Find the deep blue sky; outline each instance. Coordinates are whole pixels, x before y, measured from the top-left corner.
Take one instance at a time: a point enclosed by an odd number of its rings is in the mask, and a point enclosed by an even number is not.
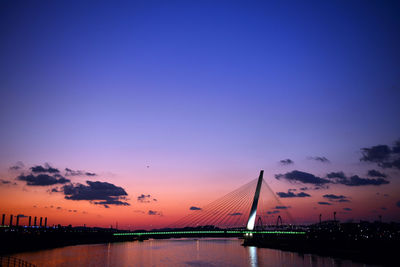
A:
[[[118,148],[155,146],[156,150],[168,152],[172,149],[183,149],[182,153],[196,153],[213,154],[216,158],[236,154],[255,154],[259,156],[269,150],[277,160],[287,152],[301,156],[330,153],[336,157],[352,157],[351,153],[363,146],[391,142],[399,137],[400,127],[399,123],[400,29],[399,3],[395,1],[338,1],[286,2],[184,1],[180,2],[150,1],[107,3],[93,1],[2,1],[0,20],[2,41],[0,47],[2,151],[0,158],[15,161],[25,153],[37,156],[40,150],[50,146],[60,152],[67,153],[71,149],[95,149],[100,146]]]
[[[256,175],[262,167],[271,176],[279,171],[278,161],[287,157],[300,164],[295,168],[323,174],[329,170],[311,164],[307,156],[325,156],[331,161],[330,170],[344,170],[353,174],[359,171],[360,148],[381,144],[390,144],[400,137],[400,1],[126,1],[1,1],[0,6],[0,165],[4,170],[17,161],[23,161],[26,165],[47,162],[60,166],[111,172],[127,176],[137,171],[138,166],[160,166],[161,172],[186,175],[205,168],[216,176],[221,171]]]

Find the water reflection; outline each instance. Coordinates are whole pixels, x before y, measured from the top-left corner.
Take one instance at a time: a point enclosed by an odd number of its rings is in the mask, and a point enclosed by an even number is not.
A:
[[[258,267],[257,254],[257,249],[258,248],[252,246],[248,247],[248,248],[250,264],[251,267]]]
[[[251,267],[272,266],[286,266],[290,267],[305,266],[367,266],[346,260],[340,261],[325,257],[321,257],[313,255],[301,255],[296,253],[270,249],[251,247],[245,247],[241,246],[242,240],[234,239],[170,239],[168,240],[149,240],[142,242],[127,242],[103,244],[70,246],[68,247],[25,253],[15,254],[15,256],[33,263],[40,267],[73,267],[82,266],[111,267],[150,266],[193,266],[197,267],[222,266],[247,266]]]

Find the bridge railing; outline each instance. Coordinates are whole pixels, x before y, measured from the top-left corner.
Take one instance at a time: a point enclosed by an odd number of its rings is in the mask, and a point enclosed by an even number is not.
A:
[[[37,266],[24,260],[17,258],[9,256],[1,256],[0,254],[0,267],[37,267]]]

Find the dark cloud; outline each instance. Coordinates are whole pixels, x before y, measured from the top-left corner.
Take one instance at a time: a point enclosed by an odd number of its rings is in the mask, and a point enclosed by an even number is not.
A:
[[[327,174],[327,177],[331,183],[336,184],[342,184],[348,186],[360,186],[373,185],[377,186],[385,184],[390,184],[388,183],[390,182],[385,179],[381,178],[362,178],[357,175],[354,175],[350,177],[348,177],[342,172],[332,172]]]
[[[97,176],[97,174],[96,173],[92,173],[79,170],[74,170],[67,168],[65,168],[66,176],[91,176],[89,177]]]
[[[395,154],[400,154],[400,140],[396,141],[394,146],[392,148],[392,153]]]
[[[394,160],[390,162],[383,163],[382,166],[384,168],[393,168],[400,169],[400,159],[395,159],[397,160]]]
[[[359,176],[355,175],[340,183],[349,186],[359,186],[372,185],[377,186],[385,184],[389,184],[389,181],[386,180],[382,178],[373,179],[365,178],[360,178]]]
[[[288,189],[288,192],[297,191],[297,189]]]
[[[73,200],[86,200],[93,201],[98,200],[93,204],[104,205],[107,209],[108,205],[120,205],[129,206],[130,204],[126,202],[120,200],[125,200],[126,192],[123,188],[107,182],[93,181],[86,181],[87,185],[81,184],[71,184],[63,186],[63,190],[66,199]]]
[[[21,175],[17,177],[17,180],[24,181],[30,186],[45,186],[59,184],[65,184],[70,182],[70,180],[65,178],[62,176],[58,174],[50,175],[46,174],[42,174],[36,175],[31,174],[27,175]]]
[[[362,157],[359,159],[362,161],[381,163],[389,159],[391,152],[391,150],[389,146],[385,145],[378,145],[368,148],[363,148],[361,149],[362,153]]]
[[[230,216],[239,216],[243,214],[239,212],[237,212],[228,214]]]
[[[11,184],[11,181],[7,180],[0,179],[0,184]]]
[[[19,214],[16,216],[22,218],[26,218],[29,217],[23,214]]]
[[[40,165],[35,166],[30,168],[33,174],[34,173],[50,173],[52,174],[59,173],[59,170],[55,168],[52,168],[50,165],[46,164],[45,167],[44,167]]]
[[[276,206],[275,209],[287,209],[291,207],[288,206]]]
[[[329,180],[325,179],[315,176],[312,174],[296,170],[292,171],[285,174],[279,174],[275,175],[276,180],[277,179],[285,179],[291,182],[299,182],[308,184],[321,185],[331,182]]]
[[[292,192],[293,191],[288,191],[287,193],[285,192],[277,192],[276,194],[281,198],[286,198],[303,197],[310,197],[310,195],[304,192],[301,192],[297,194]]]
[[[142,194],[137,197],[137,201],[143,203],[149,203],[153,201],[157,201],[157,199],[153,198],[152,198],[150,194],[144,195],[146,194]]]
[[[346,196],[342,195],[328,194],[323,195],[324,198],[326,198],[331,201],[336,202],[350,202],[350,201]]]
[[[343,210],[348,211],[352,211],[352,209],[350,208],[343,208]]]
[[[318,204],[323,205],[333,205],[331,203],[327,202],[318,202]]]
[[[283,165],[288,165],[295,164],[293,163],[295,162],[290,159],[283,159],[285,160],[280,160],[280,164]]]
[[[155,215],[162,216],[162,213],[157,211],[149,210],[148,213],[148,215]]]
[[[395,142],[395,145],[391,148],[387,145],[379,145],[373,146],[369,148],[361,148],[362,154],[362,158],[361,156],[360,161],[376,163],[383,168],[393,168],[400,169],[400,140]]]
[[[307,159],[318,161],[324,163],[330,163],[330,161],[325,157],[315,156],[317,157],[310,157]]]
[[[24,167],[24,165],[22,161],[18,161],[17,163],[9,168],[9,170],[14,171],[19,171],[23,169]]]
[[[346,196],[341,195],[327,194],[325,195],[323,195],[323,197],[328,199],[333,200],[346,199]]]
[[[272,214],[276,214],[281,212],[278,210],[274,210],[272,211],[267,211],[267,214],[271,215]]]
[[[188,209],[191,210],[203,210],[199,207],[192,206]]]
[[[332,172],[327,174],[327,178],[333,179],[337,178],[335,179],[346,179],[346,177],[344,173],[345,172],[339,171],[341,172]]]
[[[301,192],[297,194],[297,197],[310,197],[310,195],[306,193],[302,192]]]
[[[329,189],[329,186],[327,185],[319,185],[321,186],[309,187],[304,187],[300,188],[301,191],[316,190],[325,189]]]
[[[397,207],[399,207],[400,209],[400,201],[399,201],[396,203]]]
[[[367,175],[371,177],[379,177],[386,178],[387,176],[387,175],[378,171],[373,169],[374,170],[369,170]]]
[[[387,208],[385,207],[381,207],[382,210],[387,210]]]

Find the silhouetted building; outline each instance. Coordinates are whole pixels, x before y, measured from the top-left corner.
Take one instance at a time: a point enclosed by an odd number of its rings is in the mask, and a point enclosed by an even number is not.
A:
[[[10,221],[9,225],[11,228],[13,221],[13,215],[10,215]]]
[[[45,217],[44,227],[46,228],[47,226],[47,217]]]
[[[3,214],[2,217],[2,224],[4,227],[5,221],[5,214]]]
[[[18,214],[16,217],[16,227],[20,226],[19,225],[19,220],[20,216]]]
[[[31,224],[31,216],[29,216],[29,224],[28,224],[30,228]]]
[[[35,215],[34,220],[34,225],[36,228],[37,224],[37,217]]]
[[[44,218],[40,217],[40,227],[42,227],[42,219]]]

